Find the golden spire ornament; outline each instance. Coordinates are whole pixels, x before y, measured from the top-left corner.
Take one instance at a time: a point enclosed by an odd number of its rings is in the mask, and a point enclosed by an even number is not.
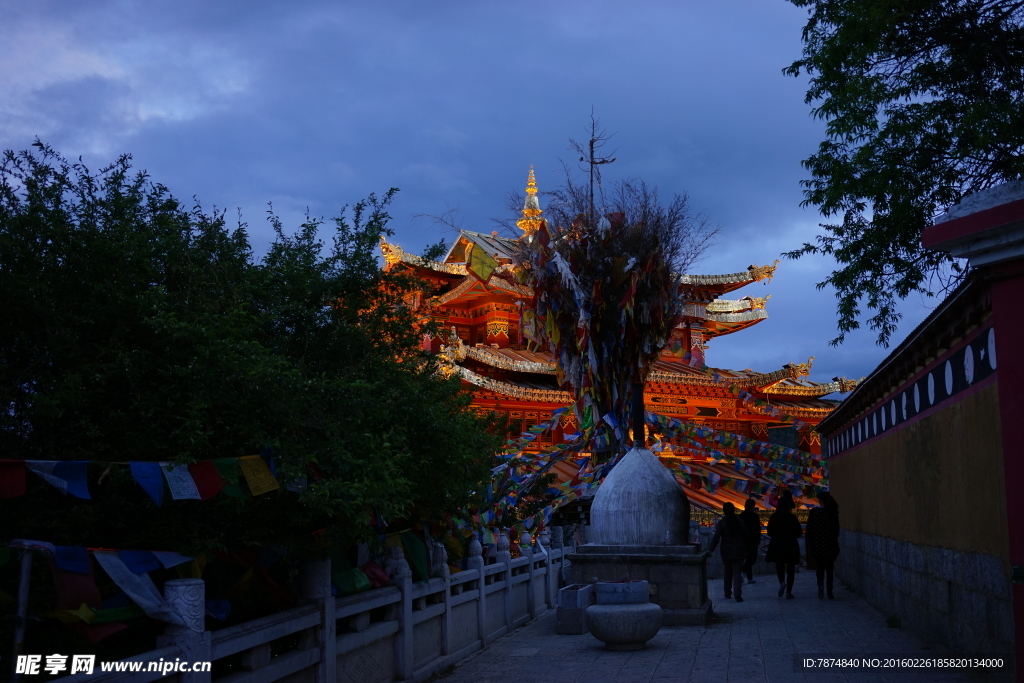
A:
[[[545,219],[540,217],[542,210],[539,205],[539,201],[537,196],[538,192],[534,172],[532,164],[529,169],[524,206],[521,212],[523,217],[515,223],[523,232],[523,236],[530,236],[542,225]]]

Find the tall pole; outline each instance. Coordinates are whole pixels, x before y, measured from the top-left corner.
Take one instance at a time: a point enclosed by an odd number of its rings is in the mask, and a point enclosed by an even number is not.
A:
[[[611,136],[607,135],[604,131],[599,129],[599,122],[594,117],[592,111],[588,143],[586,147],[574,140],[570,140],[573,149],[580,154],[579,162],[588,164],[589,182],[589,191],[588,222],[591,228],[596,227],[595,181],[600,182],[600,172],[597,167],[604,164],[613,163],[617,159],[608,157],[597,157],[596,152]]]
[[[596,217],[594,197],[594,176],[596,163],[594,154],[596,139],[592,133],[589,143],[589,223],[591,227],[596,227]]]

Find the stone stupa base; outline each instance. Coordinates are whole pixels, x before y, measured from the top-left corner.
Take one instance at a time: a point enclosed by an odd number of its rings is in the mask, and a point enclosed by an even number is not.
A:
[[[624,579],[649,581],[650,602],[661,606],[665,625],[702,625],[708,623],[712,612],[712,604],[707,595],[707,552],[701,551],[697,545],[666,546],[624,546],[587,544],[578,546],[576,553],[567,554],[573,583],[581,584],[620,581]]]

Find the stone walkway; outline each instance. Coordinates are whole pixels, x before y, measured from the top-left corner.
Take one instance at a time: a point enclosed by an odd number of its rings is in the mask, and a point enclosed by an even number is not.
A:
[[[842,672],[836,669],[803,673],[794,671],[794,654],[823,656],[900,654],[906,656],[942,656],[941,648],[929,649],[926,644],[905,630],[887,627],[885,617],[856,595],[838,586],[835,601],[818,601],[813,572],[803,571],[797,574],[793,600],[778,599],[775,576],[758,576],[755,585],[744,586],[744,603],[723,599],[722,580],[708,581],[717,619],[707,627],[666,627],[640,652],[607,652],[593,636],[561,636],[554,633],[554,610],[462,661],[451,673],[440,678],[439,683],[664,683],[670,681],[767,683],[786,682],[894,681],[902,683],[921,681],[975,681],[984,679],[969,673],[935,669]]]

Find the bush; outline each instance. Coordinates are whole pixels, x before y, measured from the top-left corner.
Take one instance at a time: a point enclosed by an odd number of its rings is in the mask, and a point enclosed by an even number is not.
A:
[[[361,201],[334,219],[330,245],[319,240],[323,221],[310,218],[292,235],[271,215],[276,237],[264,258],[254,258],[244,223],[229,230],[222,212],[186,209],[164,187],[132,169],[127,155],[95,174],[37,141],[34,151],[5,152],[0,170],[0,390],[0,445],[6,458],[88,461],[92,502],[66,497],[30,473],[28,495],[2,502],[4,522],[0,539],[35,538],[60,544],[192,552],[253,544],[292,543],[326,527],[344,544],[372,536],[373,512],[387,519],[416,516],[434,519],[461,508],[488,477],[497,440],[487,435],[456,380],[437,380],[432,359],[420,349],[420,313],[408,301],[417,284],[406,275],[382,271],[374,251],[381,237],[390,235],[387,208],[397,190]],[[279,478],[293,487],[255,497],[168,501],[159,509],[134,482],[126,462],[139,460],[184,463],[259,453],[272,454]]]

